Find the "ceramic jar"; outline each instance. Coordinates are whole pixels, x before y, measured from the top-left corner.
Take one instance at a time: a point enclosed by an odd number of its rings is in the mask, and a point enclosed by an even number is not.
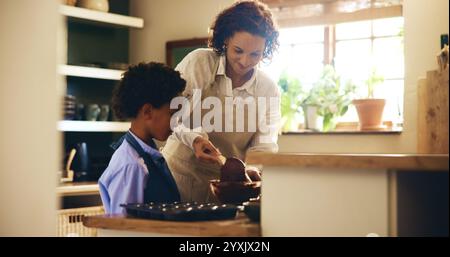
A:
[[[107,0],[78,0],[78,6],[80,7],[103,12],[108,12],[109,10],[109,1]]]

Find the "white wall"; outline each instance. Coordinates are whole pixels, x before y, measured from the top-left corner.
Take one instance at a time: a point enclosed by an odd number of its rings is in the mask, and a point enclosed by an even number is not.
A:
[[[56,71],[57,56],[55,51],[57,45],[56,34],[58,21],[57,10],[59,1],[1,0],[0,5],[0,143],[0,236],[56,236],[56,213],[57,203],[55,189],[59,158],[59,151],[60,137],[56,129],[56,124],[59,107],[57,100],[57,91],[58,79]]]
[[[439,51],[439,35],[449,31],[448,27],[449,15],[448,9],[449,0],[406,0],[403,7],[405,20],[405,97],[404,130],[401,135],[289,135],[281,136],[279,140],[280,151],[285,152],[362,153],[415,153],[417,146],[417,97],[416,90],[418,77],[424,76],[426,71],[436,68],[434,55]],[[145,29],[141,31],[135,31],[131,33],[131,50],[130,54],[132,62],[143,61],[141,60],[165,61],[165,41],[207,36],[207,29],[218,11],[232,3],[232,0],[211,1],[207,0],[133,0],[131,10],[133,15],[145,18]]]
[[[232,0],[131,0],[131,15],[144,18],[144,30],[133,30],[130,34],[130,62],[135,63],[142,61],[154,61],[165,62],[165,42],[173,40],[206,37],[208,36],[208,29],[217,14],[224,8],[235,2]]]

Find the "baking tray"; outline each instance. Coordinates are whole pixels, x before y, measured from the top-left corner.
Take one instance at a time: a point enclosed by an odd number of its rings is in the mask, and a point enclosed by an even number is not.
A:
[[[217,220],[234,219],[237,214],[238,208],[236,205],[228,204],[202,203],[192,202],[176,202],[172,203],[140,203],[122,204],[121,207],[125,208],[128,216],[138,218],[162,220],[177,221],[198,221]]]

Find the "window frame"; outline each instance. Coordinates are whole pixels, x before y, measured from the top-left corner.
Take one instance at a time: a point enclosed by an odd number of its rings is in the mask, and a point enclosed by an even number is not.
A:
[[[370,40],[370,44],[371,48],[370,51],[373,55],[374,47],[374,42],[376,39],[389,38],[395,38],[401,35],[388,35],[374,36],[374,21],[378,19],[369,19],[365,21],[370,21],[370,36],[366,37],[346,39],[336,39],[336,24],[323,25],[323,31],[324,35],[323,40],[323,49],[324,57],[322,61],[324,66],[329,64],[334,66],[334,60],[336,56],[336,46],[338,42],[360,40]],[[343,121],[338,123],[336,130],[332,133],[358,133],[358,121],[353,122]],[[401,120],[401,124],[393,124],[398,121],[395,121],[391,119],[382,121],[393,129],[386,131],[380,131],[376,133],[389,133],[393,132],[398,133],[402,131],[403,127],[397,128],[392,127],[398,125],[402,125],[404,118],[404,110],[402,107]],[[390,81],[401,80],[404,82],[405,78],[404,73],[402,77],[393,77],[385,78],[385,81]],[[306,133],[299,130],[301,131],[292,131],[286,132],[287,134]],[[298,45],[302,45],[302,43],[291,43],[290,45],[294,47]],[[393,17],[382,17],[385,18],[399,18],[404,16],[395,16]],[[315,134],[320,133],[326,134],[331,132],[316,132]]]

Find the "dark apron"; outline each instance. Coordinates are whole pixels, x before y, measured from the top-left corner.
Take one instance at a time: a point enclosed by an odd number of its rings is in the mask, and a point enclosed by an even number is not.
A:
[[[151,156],[151,155],[145,152],[130,132],[128,132],[118,141],[110,146],[115,150],[126,140],[144,161],[148,171],[148,177],[144,192],[144,202],[147,203],[151,202],[164,203],[180,201],[180,195],[175,181],[163,157],[160,159],[155,161]],[[157,149],[155,143],[152,140],[150,146],[154,149]]]

